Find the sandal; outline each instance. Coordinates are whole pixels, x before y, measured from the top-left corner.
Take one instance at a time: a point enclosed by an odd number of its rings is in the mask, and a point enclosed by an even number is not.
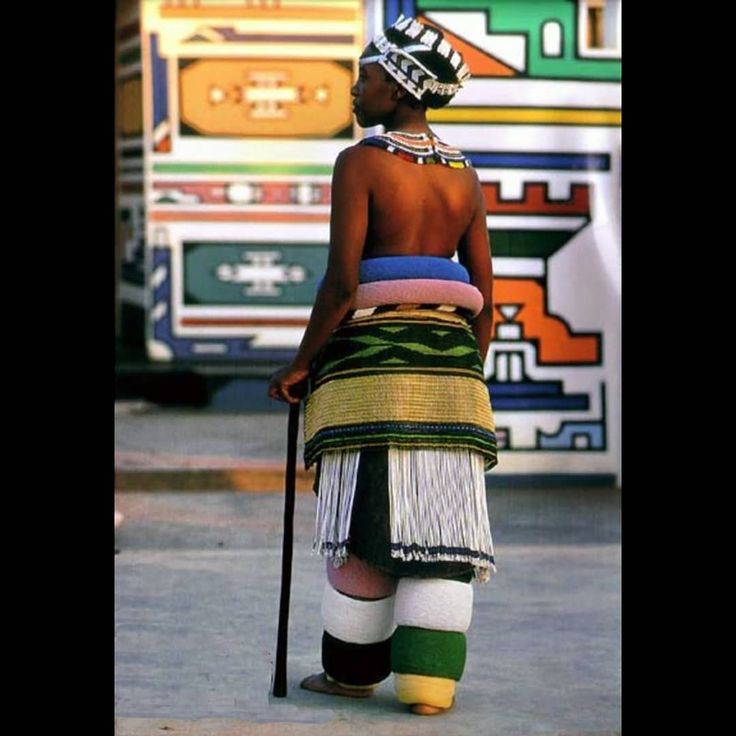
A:
[[[365,698],[373,696],[374,686],[362,687],[350,687],[342,685],[333,680],[327,678],[326,673],[322,672],[308,676],[300,683],[300,687],[309,691],[355,698]]]

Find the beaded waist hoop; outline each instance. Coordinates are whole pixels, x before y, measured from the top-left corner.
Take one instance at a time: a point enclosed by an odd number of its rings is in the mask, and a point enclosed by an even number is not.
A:
[[[482,309],[483,295],[470,283],[466,269],[448,259],[413,256],[363,260],[355,303],[314,362],[305,410],[305,467],[321,458],[318,517],[314,548],[341,563],[347,555],[350,516],[361,447],[389,447],[389,485],[393,557],[411,560],[448,560],[472,562],[482,580],[493,567],[493,553],[486,508],[484,472],[497,464],[495,424],[477,343],[468,322]]]

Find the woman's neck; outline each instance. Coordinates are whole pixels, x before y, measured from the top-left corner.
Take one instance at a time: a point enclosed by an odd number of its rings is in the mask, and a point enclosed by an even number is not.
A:
[[[401,104],[396,109],[392,115],[383,123],[385,127],[386,131],[399,131],[411,133],[431,133],[426,118],[426,111],[421,108],[418,109],[412,108],[405,104]]]

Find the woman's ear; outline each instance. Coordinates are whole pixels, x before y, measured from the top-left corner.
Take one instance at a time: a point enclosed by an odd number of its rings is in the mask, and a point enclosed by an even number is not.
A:
[[[393,87],[391,98],[394,100],[399,101],[404,98],[408,94],[407,90],[403,87],[397,82],[393,81],[392,83]]]

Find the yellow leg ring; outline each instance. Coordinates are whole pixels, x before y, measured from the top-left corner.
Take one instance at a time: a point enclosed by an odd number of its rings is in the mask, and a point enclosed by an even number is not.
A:
[[[435,677],[414,674],[394,673],[394,683],[397,700],[408,705],[420,703],[448,709],[452,704],[456,686],[456,681],[452,679]]]

